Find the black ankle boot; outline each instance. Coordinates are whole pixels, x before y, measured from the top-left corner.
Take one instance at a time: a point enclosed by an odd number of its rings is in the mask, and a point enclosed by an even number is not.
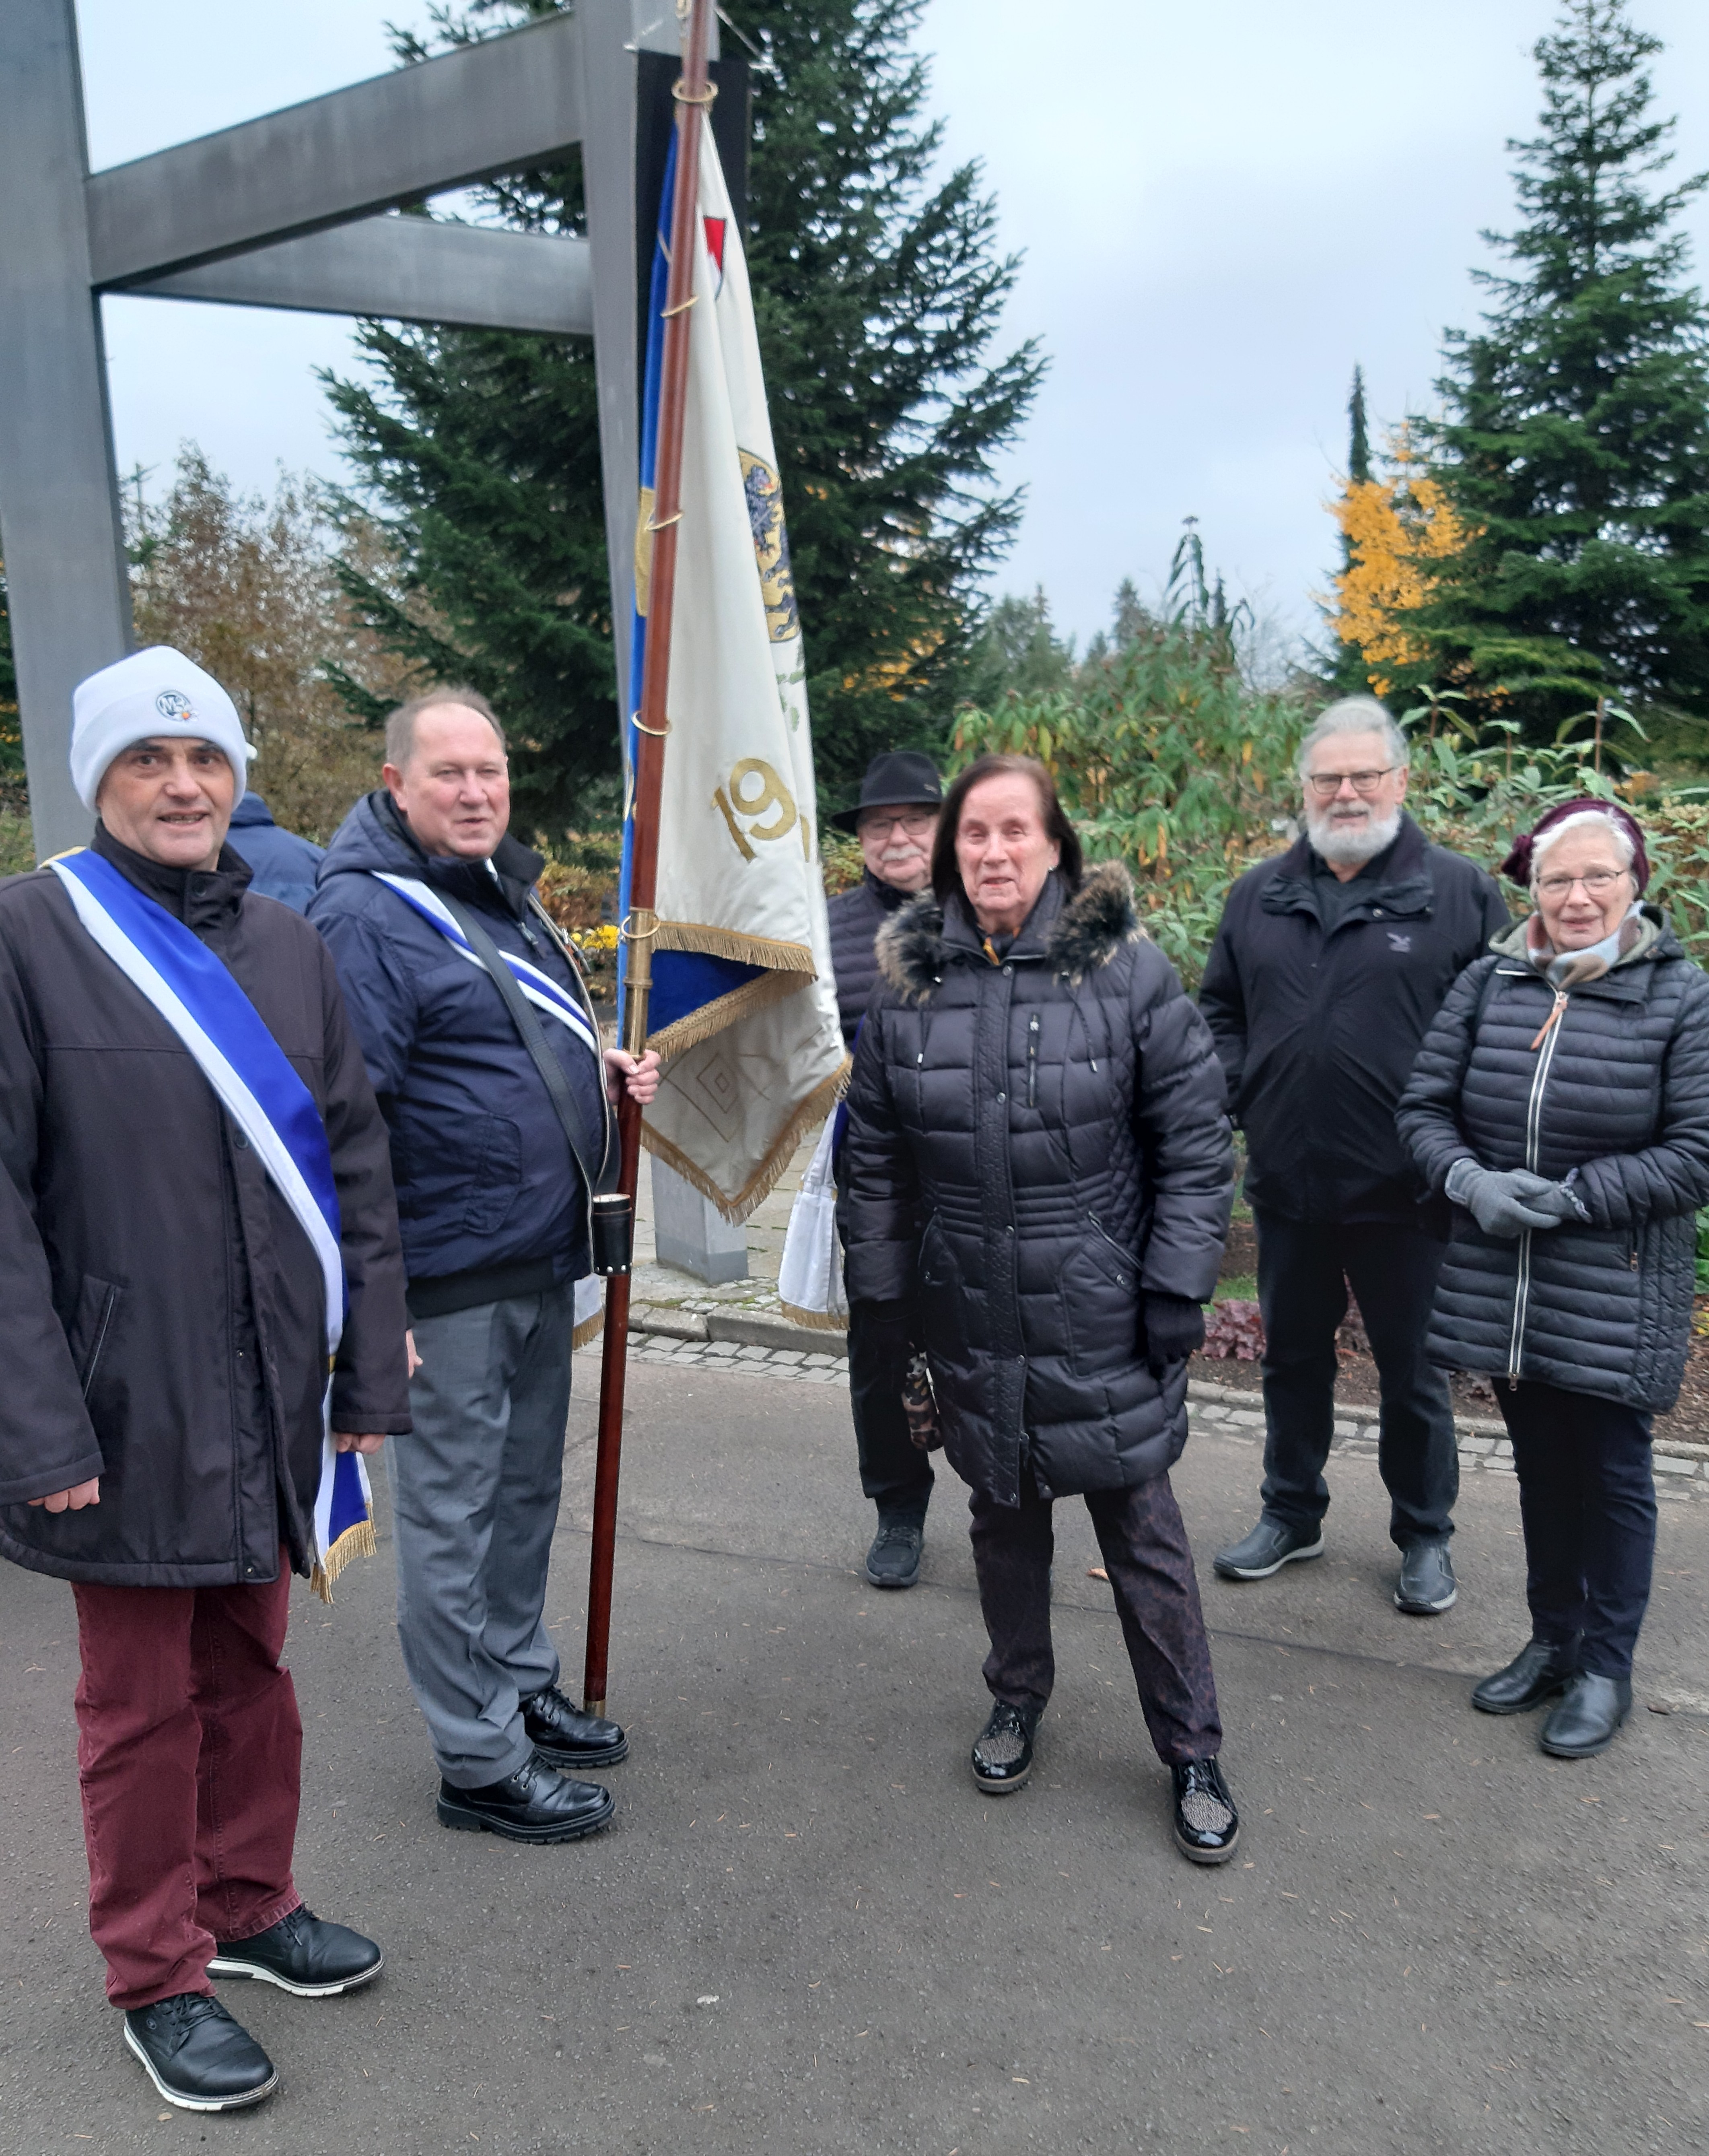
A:
[[[1570,1678],[1562,1700],[1544,1724],[1540,1739],[1542,1750],[1552,1756],[1568,1759],[1592,1757],[1607,1748],[1629,1716],[1633,1700],[1630,1678],[1613,1678],[1596,1673],[1580,1671]]]
[[[1471,1702],[1477,1710],[1496,1716],[1527,1712],[1563,1690],[1573,1676],[1577,1652],[1576,1643],[1551,1643],[1532,1640],[1509,1665],[1481,1681],[1472,1691]]]

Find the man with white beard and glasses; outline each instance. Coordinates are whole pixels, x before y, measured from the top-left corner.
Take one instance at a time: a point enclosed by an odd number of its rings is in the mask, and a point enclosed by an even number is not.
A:
[[[1227,1074],[1230,1112],[1247,1140],[1246,1194],[1256,1226],[1266,1433],[1261,1517],[1248,1536],[1214,1555],[1217,1573],[1232,1580],[1265,1579],[1291,1562],[1321,1556],[1329,1492],[1323,1474],[1332,1434],[1337,1331],[1354,1296],[1378,1371],[1381,1394],[1379,1467],[1391,1500],[1390,1535],[1402,1553],[1394,1604],[1406,1614],[1436,1615],[1453,1605],[1457,1591],[1449,1548],[1459,1466],[1447,1379],[1425,1360],[1425,1336],[1448,1232],[1446,1209],[1430,1203],[1397,1132],[1394,1111],[1424,1037],[1454,979],[1509,922],[1493,879],[1470,862],[1429,842],[1403,807],[1409,775],[1406,741],[1382,703],[1358,696],[1330,706],[1308,730],[1299,755],[1306,832],[1283,856],[1250,870],[1230,891],[1198,998]]]

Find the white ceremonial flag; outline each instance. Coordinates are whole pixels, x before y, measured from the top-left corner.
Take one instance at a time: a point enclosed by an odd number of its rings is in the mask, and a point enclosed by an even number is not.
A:
[[[846,1071],[829,951],[802,638],[745,258],[709,128],[702,128],[674,615],[668,695],[649,1042],[666,1060],[664,1084],[643,1125],[645,1144],[738,1221],[772,1188],[803,1132],[829,1112]],[[637,561],[633,708],[639,709],[651,548],[652,483],[665,268],[661,244],[654,274]]]

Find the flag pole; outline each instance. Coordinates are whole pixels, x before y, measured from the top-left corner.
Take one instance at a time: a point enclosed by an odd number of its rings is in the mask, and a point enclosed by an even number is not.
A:
[[[643,1053],[648,1034],[661,791],[668,721],[666,716],[695,260],[694,234],[702,118],[714,95],[707,74],[711,0],[690,0],[681,75],[675,85],[677,140],[651,531],[652,547],[641,706],[633,721],[639,738],[634,760],[629,912],[622,927],[625,963],[622,1045],[634,1056]],[[583,1699],[587,1712],[603,1715],[605,1708],[631,1281],[626,1270],[608,1280],[603,1333]],[[633,1202],[638,1187],[641,1111],[625,1091],[618,1105],[619,1188]]]

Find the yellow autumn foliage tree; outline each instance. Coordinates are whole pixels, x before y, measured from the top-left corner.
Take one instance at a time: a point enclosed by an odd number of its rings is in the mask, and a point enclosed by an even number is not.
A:
[[[1404,424],[1388,434],[1383,477],[1348,482],[1330,507],[1344,538],[1348,565],[1333,578],[1335,602],[1330,613],[1337,635],[1362,654],[1378,694],[1387,694],[1393,680],[1383,670],[1417,666],[1429,659],[1429,649],[1409,621],[1429,599],[1434,583],[1434,565],[1458,556],[1474,533],[1457,513]]]

